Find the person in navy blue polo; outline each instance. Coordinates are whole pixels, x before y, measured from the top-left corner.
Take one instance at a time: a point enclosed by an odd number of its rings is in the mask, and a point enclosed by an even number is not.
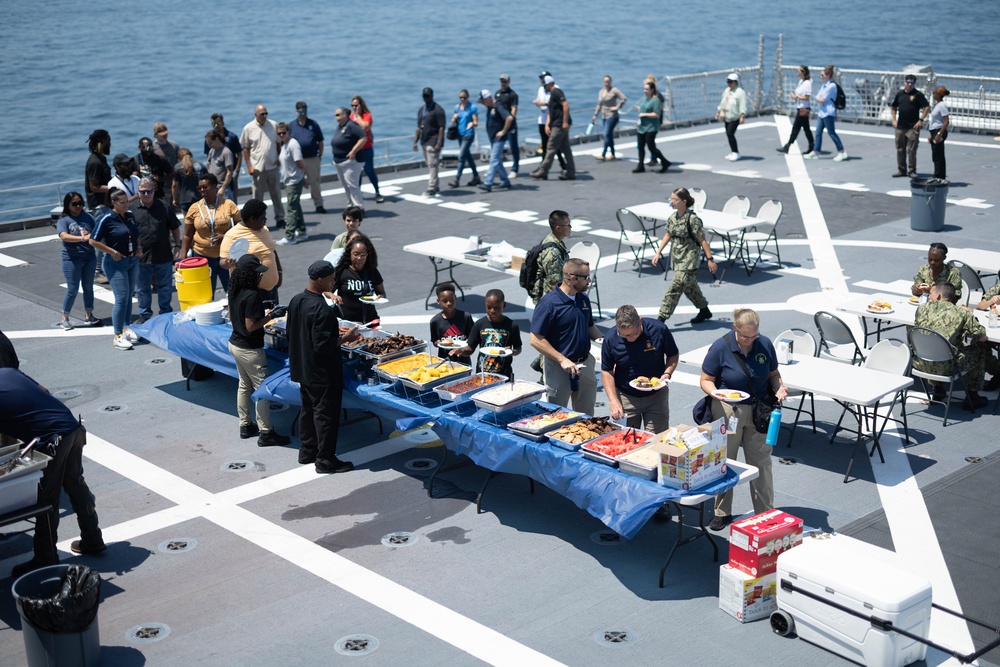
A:
[[[588,262],[572,257],[563,266],[563,282],[543,297],[536,307],[531,321],[530,344],[544,356],[543,372],[549,402],[568,407],[571,398],[574,410],[594,415],[596,397],[595,357],[590,353],[590,343],[602,335],[595,325],[590,301],[585,292],[590,282],[590,267]]]
[[[308,105],[303,101],[297,101],[296,106],[296,120],[289,122],[291,137],[297,140],[300,145],[305,166],[306,175],[316,213],[325,214],[326,212],[323,202],[320,170],[324,146],[324,135],[318,123],[308,116]]]
[[[602,383],[609,402],[611,416],[615,419],[626,417],[628,427],[645,429],[655,433],[666,431],[669,426],[668,388],[666,387],[679,361],[679,352],[672,335],[665,324],[656,319],[640,317],[633,305],[623,305],[616,312],[614,328],[608,332],[602,345],[601,373]],[[649,379],[657,378],[664,383],[661,388],[639,389],[629,384],[641,377]]]

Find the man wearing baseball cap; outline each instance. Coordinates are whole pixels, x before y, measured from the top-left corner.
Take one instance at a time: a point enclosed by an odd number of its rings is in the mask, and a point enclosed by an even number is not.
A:
[[[747,99],[745,91],[740,87],[739,75],[735,71],[727,76],[727,87],[723,94],[717,109],[716,119],[723,121],[731,152],[724,158],[730,161],[739,161],[740,156],[736,139],[736,132],[739,126],[744,123],[747,110]]]
[[[508,175],[502,163],[504,146],[507,134],[513,122],[513,117],[505,107],[495,103],[489,90],[483,88],[477,101],[487,109],[487,134],[491,143],[491,150],[490,163],[484,182],[477,186],[485,192],[491,192],[493,184],[495,178],[499,177],[503,188],[509,189],[511,185]]]
[[[358,337],[357,326],[340,335],[338,317],[327,303],[323,295],[332,291],[335,278],[334,266],[329,261],[319,260],[308,267],[308,283],[306,289],[292,298],[288,308],[287,327],[289,354],[290,379],[299,383],[302,406],[299,423],[300,437],[299,464],[314,463],[316,472],[321,474],[347,472],[353,469],[353,463],[338,458],[336,453],[343,384],[341,345]]]
[[[891,105],[892,124],[895,129],[895,139],[897,162],[897,171],[892,177],[916,177],[916,157],[920,131],[926,118],[930,111],[930,105],[925,95],[915,87],[917,77],[912,73],[905,76],[904,88],[897,93]],[[910,166],[907,170],[907,160]]]
[[[493,96],[497,105],[505,108],[512,118],[511,126],[506,135],[505,141],[509,142],[512,158],[512,166],[509,178],[516,178],[519,168],[520,151],[518,143],[517,124],[516,120],[519,100],[517,93],[510,86],[510,74],[501,74],[499,78],[500,87]]]
[[[539,168],[530,174],[532,178],[544,180],[548,178],[548,173],[556,155],[561,153],[565,160],[565,170],[559,175],[559,180],[575,180],[575,164],[569,142],[569,129],[572,123],[570,112],[570,106],[562,90],[556,87],[552,75],[547,75],[542,78],[542,83],[545,90],[549,95],[548,110],[548,118],[545,129],[549,137],[549,141],[544,158]]]

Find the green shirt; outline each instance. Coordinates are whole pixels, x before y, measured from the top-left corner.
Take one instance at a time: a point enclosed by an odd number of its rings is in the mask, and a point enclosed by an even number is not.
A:
[[[538,257],[538,267],[534,287],[530,294],[536,303],[543,296],[562,281],[562,271],[563,265],[568,258],[568,250],[563,241],[557,238],[554,233],[550,233],[542,240],[542,244],[554,243],[557,245],[544,249]]]
[[[700,218],[689,208],[684,215],[679,215],[676,210],[668,220],[666,226],[666,233],[670,235],[671,243],[671,265],[675,271],[696,271],[700,265],[701,257],[701,244],[704,239],[703,223]]]
[[[917,309],[915,315],[915,326],[930,329],[942,335],[950,344],[957,360],[961,363],[967,347],[963,341],[967,336],[975,340],[985,333],[985,329],[976,319],[972,313],[963,308],[944,300],[922,303]],[[927,363],[914,359],[914,366],[919,370],[930,373],[946,375],[954,371],[947,362]]]
[[[637,129],[637,133],[642,134],[658,131],[660,124],[659,119],[662,108],[660,101],[657,96],[647,97],[644,96],[639,106],[639,113],[655,113],[658,117],[640,117]]]
[[[954,286],[957,298],[962,296],[962,283],[960,270],[954,267],[945,266],[936,280],[933,277],[930,265],[922,265],[914,277],[914,284],[919,284],[924,283],[931,285],[942,283],[948,283]]]

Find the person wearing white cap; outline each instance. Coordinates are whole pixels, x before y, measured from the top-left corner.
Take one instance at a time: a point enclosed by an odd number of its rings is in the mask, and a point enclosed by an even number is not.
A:
[[[722,96],[716,115],[716,119],[723,121],[731,151],[725,158],[730,161],[736,161],[740,159],[737,142],[735,136],[738,126],[744,123],[747,109],[747,100],[745,91],[740,87],[739,75],[734,72],[727,76],[727,87]]]

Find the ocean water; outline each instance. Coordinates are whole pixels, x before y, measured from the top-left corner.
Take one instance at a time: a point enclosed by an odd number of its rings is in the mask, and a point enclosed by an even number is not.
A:
[[[375,138],[412,136],[422,87],[431,86],[447,110],[455,103],[459,88],[496,90],[500,73],[508,73],[522,100],[522,133],[535,134],[533,100],[540,69],[550,70],[576,110],[576,123],[587,122],[605,73],[634,101],[641,95],[641,81],[646,74],[673,75],[757,64],[759,35],[765,35],[765,67],[772,68],[778,33],[784,34],[784,63],[834,63],[843,68],[897,69],[911,63],[929,64],[942,73],[995,76],[998,47],[994,0],[971,0],[916,7],[852,0],[829,3],[777,0],[750,3],[608,2],[547,2],[509,0],[499,3],[377,1],[361,3],[328,2],[268,3],[261,0],[139,3],[65,0],[9,1],[0,30],[0,81],[6,118],[24,122],[0,134],[0,189],[78,179],[81,187],[87,136],[95,127],[111,132],[113,153],[136,154],[138,138],[151,135],[154,122],[167,123],[171,138],[199,156],[212,112],[223,112],[229,129],[238,134],[259,102],[267,105],[273,120],[292,120],[295,100],[307,100],[312,118],[332,130],[334,109],[361,93],[373,111]],[[0,194],[0,210],[23,204],[25,197]]]

